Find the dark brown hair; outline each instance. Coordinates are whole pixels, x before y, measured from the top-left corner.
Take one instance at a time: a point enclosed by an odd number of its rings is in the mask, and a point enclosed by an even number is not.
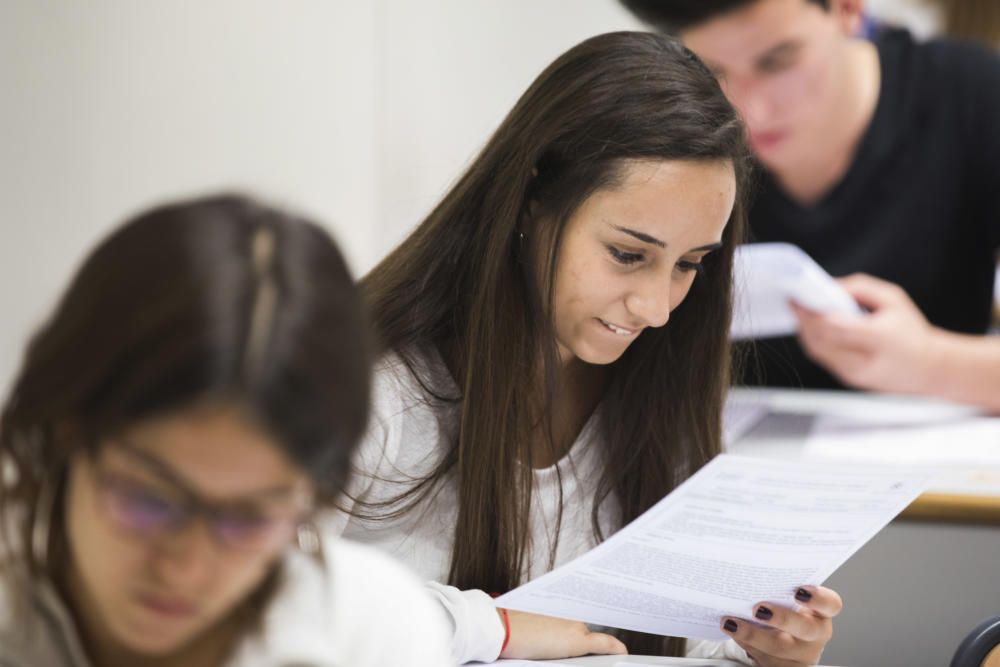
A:
[[[0,458],[5,474],[0,490],[0,520],[17,531],[5,543],[18,545],[11,557],[35,574],[52,574],[30,548],[32,525],[48,518],[35,516],[44,489],[58,494],[71,455],[143,419],[174,412],[210,400],[230,401],[243,408],[313,478],[321,502],[332,503],[344,483],[352,451],[367,419],[370,351],[359,296],[339,251],[321,227],[239,196],[220,196],[155,208],[124,224],[96,247],[78,271],[49,320],[31,340],[0,417]],[[62,531],[57,509],[51,529]]]
[[[421,347],[440,350],[454,374],[460,397],[435,396],[428,387],[427,401],[458,400],[460,415],[458,435],[434,472],[396,499],[406,512],[447,478],[456,480],[459,505],[449,580],[459,587],[504,592],[520,584],[528,548],[532,474],[528,449],[539,406],[547,407],[556,390],[557,350],[550,317],[556,258],[565,222],[590,194],[619,184],[625,164],[639,160],[731,161],[743,195],[748,161],[742,126],[713,76],[692,53],[670,38],[649,33],[619,32],[590,38],[559,57],[529,87],[460,180],[412,234],[362,281],[383,350],[398,352],[420,381]],[[595,494],[594,531],[602,539],[595,508],[612,493],[621,505],[620,524],[631,521],[720,451],[720,410],[728,381],[732,254],[744,231],[744,203],[739,200],[725,230],[722,248],[705,261],[706,273],[696,279],[685,304],[675,310],[666,328],[646,330],[610,368],[599,420],[605,467]],[[684,642],[631,634],[631,650],[678,654]],[[542,264],[524,260],[520,233],[541,244]]]
[[[693,27],[721,15],[760,1],[761,0],[620,0],[623,5],[645,23],[667,33],[676,33]],[[804,0],[828,9],[830,0]]]

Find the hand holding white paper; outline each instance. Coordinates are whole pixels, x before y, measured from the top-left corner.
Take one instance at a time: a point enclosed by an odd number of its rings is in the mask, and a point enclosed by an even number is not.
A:
[[[798,247],[787,243],[760,243],[738,246],[734,260],[735,303],[731,336],[735,340],[792,335],[797,331],[797,320],[789,305],[790,300],[817,312],[836,312],[852,315],[862,315],[863,311],[849,294],[823,269],[810,257]]]
[[[587,553],[496,599],[500,607],[654,634],[714,640],[727,638],[719,626],[722,616],[752,619],[753,605],[763,601],[795,609],[794,591],[801,585],[819,585],[926,488],[933,474],[929,471],[833,464],[774,461],[721,454],[645,513]]]

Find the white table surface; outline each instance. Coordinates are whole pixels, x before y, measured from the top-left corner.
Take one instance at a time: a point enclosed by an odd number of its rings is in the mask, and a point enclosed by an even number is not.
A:
[[[806,442],[814,423],[820,415],[832,415],[871,418],[880,414],[918,413],[924,415],[946,416],[957,419],[984,416],[979,411],[967,406],[919,397],[855,392],[757,388],[736,388],[731,395],[742,401],[759,403],[768,409],[768,414],[726,449],[733,453],[756,457],[784,460],[811,460]],[[1000,466],[987,463],[950,463],[943,461],[933,465],[936,476],[928,492],[992,498],[1000,497]],[[907,465],[907,460],[901,460],[899,465]],[[950,444],[942,443],[945,448]]]
[[[715,660],[692,658],[673,658],[642,656],[587,656],[579,658],[551,661],[545,664],[564,665],[573,665],[579,667],[613,667],[622,663],[626,664],[683,667],[745,667],[740,663],[724,660]]]

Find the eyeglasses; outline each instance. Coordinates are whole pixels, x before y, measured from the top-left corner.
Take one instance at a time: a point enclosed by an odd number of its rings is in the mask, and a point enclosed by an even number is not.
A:
[[[171,496],[125,476],[101,469],[95,464],[91,465],[97,486],[100,505],[109,518],[123,530],[139,536],[153,538],[180,531],[200,516],[220,545],[242,551],[259,552],[278,548],[290,541],[303,517],[304,511],[292,516],[265,513],[257,509],[227,506],[201,500],[189,491],[178,489],[180,497]]]

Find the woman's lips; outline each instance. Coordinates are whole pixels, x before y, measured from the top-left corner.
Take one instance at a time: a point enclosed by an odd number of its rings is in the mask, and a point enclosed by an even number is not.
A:
[[[143,607],[157,615],[168,618],[184,618],[192,616],[196,613],[196,607],[192,604],[183,601],[155,595],[143,594],[138,597],[139,602]]]
[[[642,329],[632,329],[620,326],[602,319],[603,318],[597,318],[600,323],[608,330],[620,336],[627,337],[631,337],[638,333]]]

